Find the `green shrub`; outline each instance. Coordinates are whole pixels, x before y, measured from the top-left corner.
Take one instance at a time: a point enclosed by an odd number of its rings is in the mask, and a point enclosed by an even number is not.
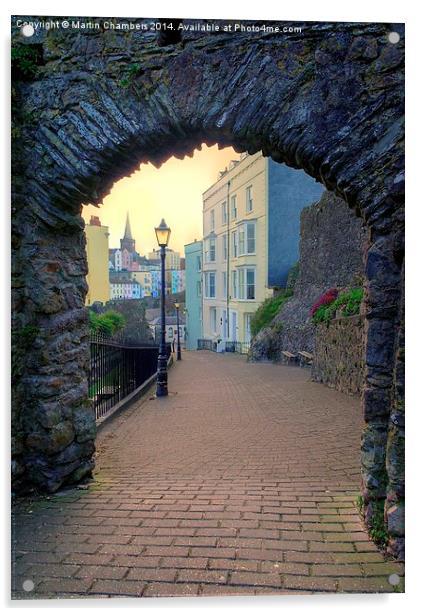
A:
[[[136,76],[140,74],[141,70],[141,65],[138,63],[133,63],[128,66],[126,73],[126,75],[120,82],[120,86],[124,88],[128,88],[132,83]]]
[[[293,294],[292,290],[285,290],[276,296],[266,299],[256,311],[251,319],[251,330],[252,336],[256,336],[261,329],[270,325],[271,322],[286,302]]]
[[[38,68],[42,62],[42,54],[38,45],[33,45],[15,44],[11,50],[11,67],[13,78],[19,80],[29,80],[34,78],[37,72]]]
[[[328,322],[334,318],[335,318],[337,311],[340,310],[342,316],[352,316],[359,313],[361,303],[363,299],[363,288],[353,288],[339,294],[335,300],[329,304],[321,305],[315,312],[312,318],[313,323],[317,323]]]
[[[107,336],[111,336],[124,328],[126,322],[124,316],[115,311],[110,310],[102,314],[98,314],[92,311],[89,311],[89,326],[91,332],[101,334]]]

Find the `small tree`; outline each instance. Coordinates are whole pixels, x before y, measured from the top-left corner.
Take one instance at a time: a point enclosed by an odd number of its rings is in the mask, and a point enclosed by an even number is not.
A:
[[[109,309],[106,313],[98,314],[90,310],[89,313],[89,326],[91,332],[101,334],[107,336],[111,336],[122,330],[125,326],[126,322],[124,316],[117,312]]]

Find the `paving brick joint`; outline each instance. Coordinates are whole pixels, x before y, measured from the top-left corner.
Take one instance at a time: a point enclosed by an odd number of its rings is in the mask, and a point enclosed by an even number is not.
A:
[[[269,364],[248,364],[243,356],[223,355],[203,351],[186,353],[169,372],[169,398],[151,399],[146,396],[103,428],[97,438],[97,464],[94,483],[46,497],[20,499],[13,510],[12,597],[16,599],[76,597],[144,597],[218,595],[404,592],[404,564],[388,560],[369,539],[355,505],[360,483],[359,453],[362,422],[359,400],[312,382],[307,369]]]

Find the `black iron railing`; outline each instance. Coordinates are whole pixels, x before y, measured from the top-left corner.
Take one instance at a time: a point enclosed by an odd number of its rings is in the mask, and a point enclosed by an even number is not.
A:
[[[218,343],[215,341],[208,339],[198,339],[197,344],[197,350],[206,350],[215,351],[236,353],[243,354],[247,354],[250,348],[250,342],[229,341],[225,341]]]
[[[217,343],[212,340],[208,339],[198,339],[197,344],[197,349],[200,350],[208,350],[213,351],[217,350]]]
[[[97,420],[105,416],[119,403],[123,401],[131,394],[142,387],[146,382],[154,376],[157,370],[158,346],[154,344],[131,341],[124,345],[122,342],[97,336],[92,336],[90,346],[90,369],[88,378],[89,396],[92,401],[95,411]],[[171,345],[167,343],[167,358],[171,356]]]

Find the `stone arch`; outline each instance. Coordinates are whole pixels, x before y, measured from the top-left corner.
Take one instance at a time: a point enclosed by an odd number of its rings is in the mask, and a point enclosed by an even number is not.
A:
[[[126,33],[106,32],[42,31],[26,42],[14,29],[13,45],[36,45],[42,59],[30,78],[17,79],[14,86],[13,267],[14,396],[13,409],[14,465],[16,485],[31,484],[52,491],[91,472],[95,427],[87,396],[86,376],[88,349],[86,314],[84,306],[86,264],[81,203],[99,204],[116,180],[130,173],[142,162],[162,163],[169,155],[184,156],[200,143],[230,145],[239,151],[262,152],[275,160],[303,170],[345,199],[370,228],[366,270],[366,385],[362,402],[366,425],[362,442],[362,486],[369,517],[376,503],[386,500],[393,548],[400,553],[403,488],[401,461],[403,437],[402,317],[400,313],[403,255],[403,90],[404,34],[402,26],[395,26],[402,36],[397,46],[388,42],[388,24],[310,24],[302,24],[302,34],[237,33],[185,33],[180,42],[162,47],[152,31]]]

